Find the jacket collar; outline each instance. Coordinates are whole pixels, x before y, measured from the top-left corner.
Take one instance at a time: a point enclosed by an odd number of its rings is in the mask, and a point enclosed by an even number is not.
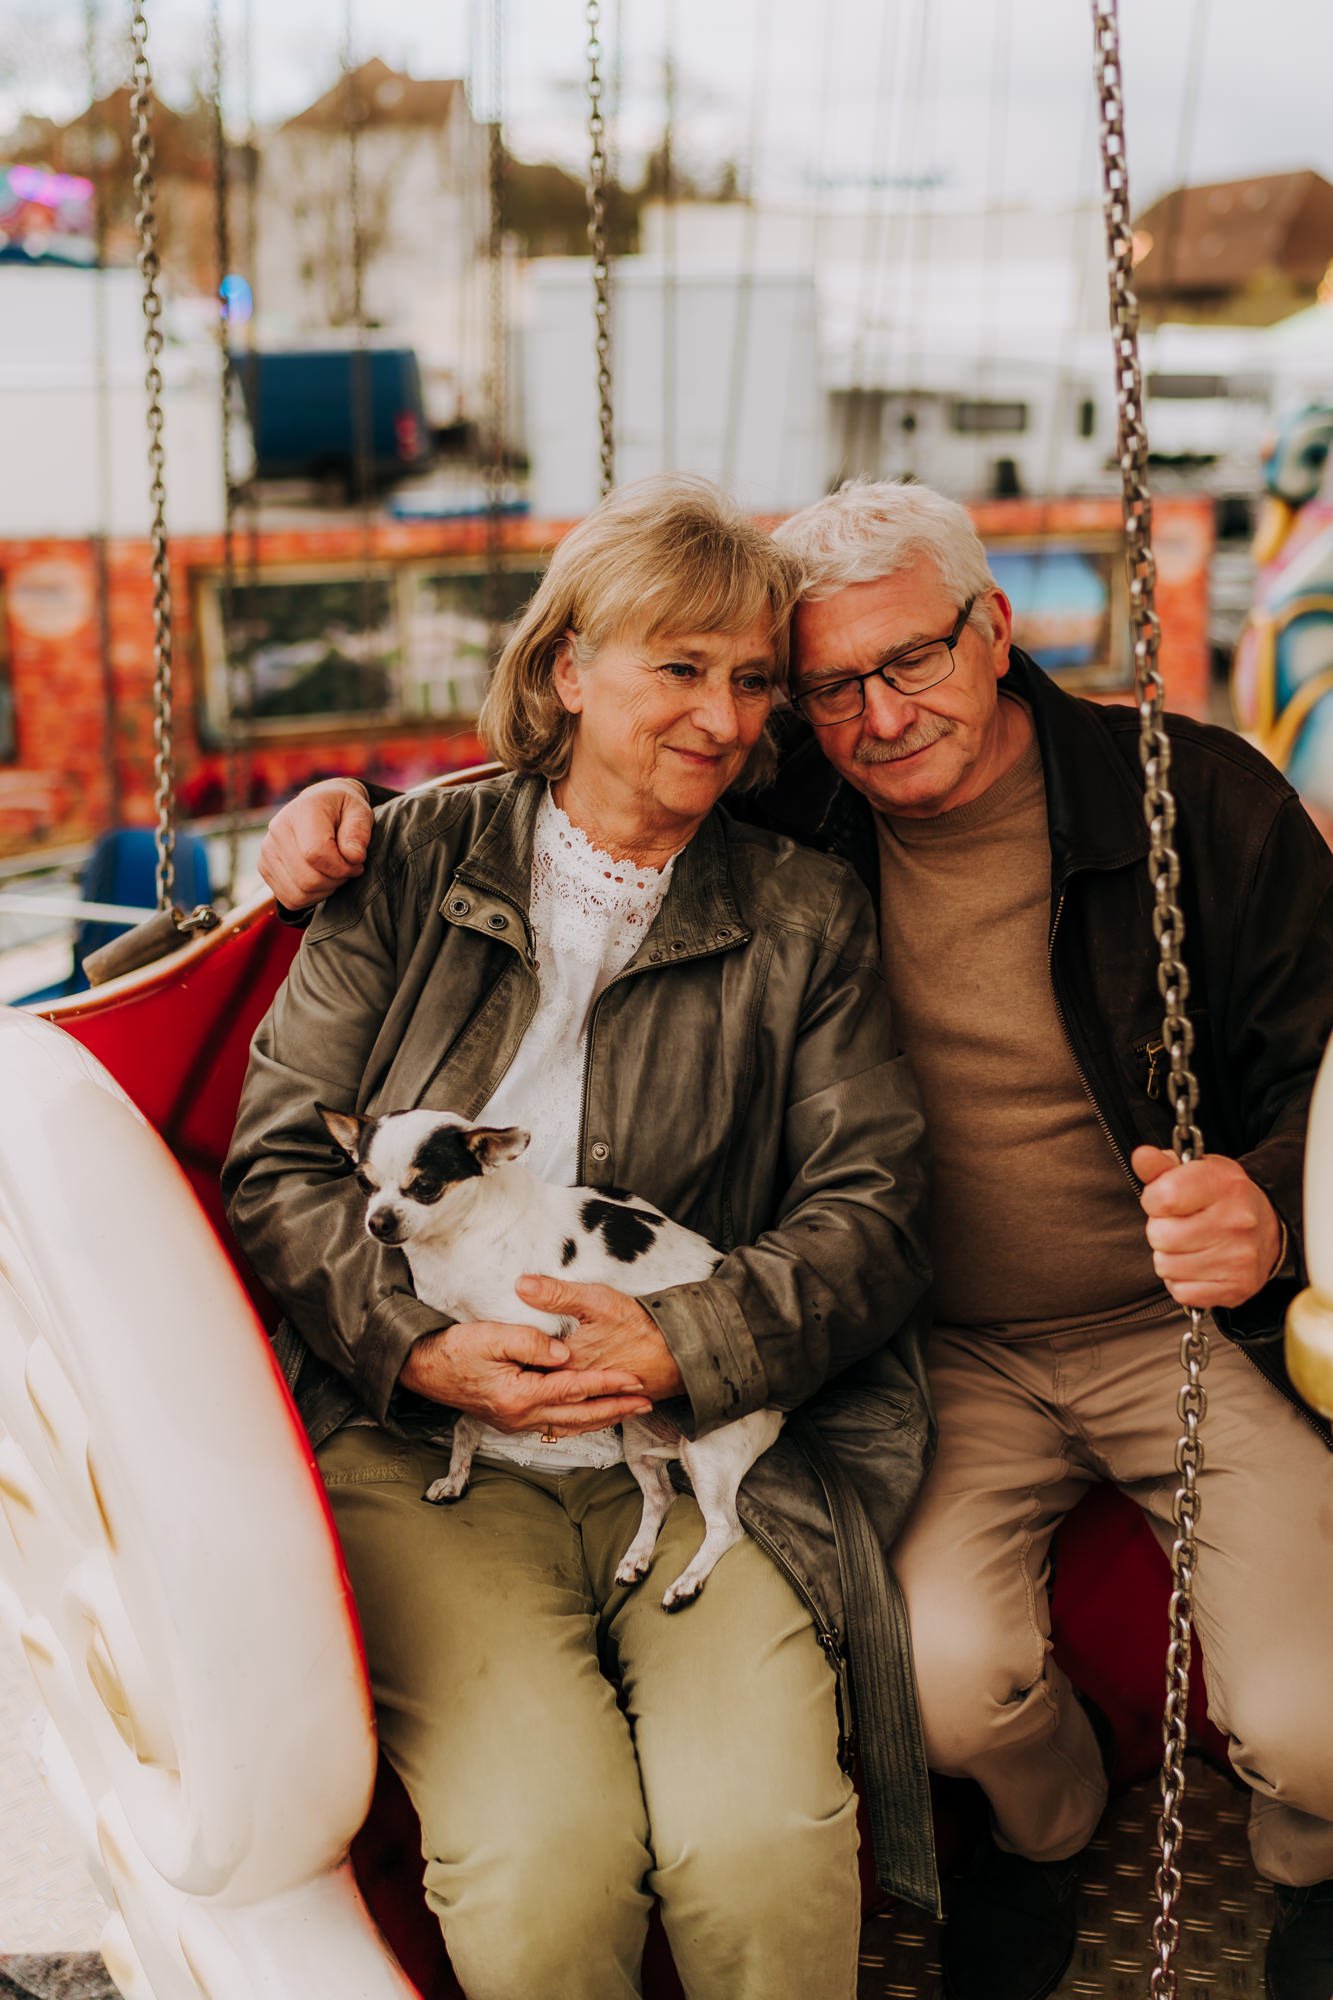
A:
[[[458,864],[454,879],[485,895],[501,898],[527,918],[536,817],[546,786],[545,778],[521,773],[507,773],[497,780],[501,799],[477,839]]]
[[[1067,694],[1021,649],[1013,648],[1005,686],[1030,705],[1042,760],[1052,855],[1053,883],[1058,887],[1082,869],[1116,869],[1146,857],[1150,847],[1140,787],[1129,764],[1119,753],[1094,705]],[[764,822],[838,853],[851,860],[873,891],[879,882],[873,811],[863,796],[839,777],[820,752],[814,732],[793,716],[782,725],[782,760],[778,779],[763,803]]]
[[[1146,858],[1150,845],[1141,786],[1130,763],[1120,754],[1096,705],[1068,694],[1024,652],[1014,648],[1006,683],[1030,707],[1041,753],[1052,854],[1053,881],[1058,884],[1085,869],[1115,869]]]
[[[729,859],[730,823],[725,811],[713,810],[677,858],[668,891],[639,955],[679,958],[742,943],[751,933],[738,901]],[[501,780],[501,800],[476,842],[458,866],[453,879],[486,897],[498,898],[527,918],[536,817],[547,786],[544,777],[514,773]],[[458,913],[480,928],[487,912],[470,907]],[[452,885],[443,907],[451,915],[454,899]]]

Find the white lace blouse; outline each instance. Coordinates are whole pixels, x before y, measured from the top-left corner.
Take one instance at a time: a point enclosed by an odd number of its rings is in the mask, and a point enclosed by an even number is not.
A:
[[[529,918],[540,988],[537,1010],[504,1078],[477,1118],[480,1123],[523,1126],[533,1137],[522,1163],[542,1179],[571,1187],[579,1181],[578,1143],[589,1024],[598,997],[635,954],[656,916],[669,886],[674,860],[659,869],[636,866],[602,853],[555,803],[548,789],[539,808],[535,826]],[[509,1437],[488,1427],[478,1448],[481,1455],[555,1470],[613,1464],[623,1456],[617,1433],[612,1429],[544,1445],[533,1435]]]

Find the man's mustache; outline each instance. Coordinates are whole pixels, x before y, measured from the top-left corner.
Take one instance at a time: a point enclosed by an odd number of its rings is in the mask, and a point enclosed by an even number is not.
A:
[[[879,765],[901,760],[953,733],[956,726],[952,719],[942,717],[919,720],[894,740],[863,737],[854,750],[852,760],[856,765]]]

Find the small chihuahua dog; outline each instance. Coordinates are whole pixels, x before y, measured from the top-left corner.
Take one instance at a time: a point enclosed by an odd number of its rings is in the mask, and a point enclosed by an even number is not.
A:
[[[378,1241],[404,1250],[418,1297],[460,1321],[493,1320],[532,1324],[552,1335],[563,1335],[569,1322],[526,1306],[513,1288],[524,1272],[543,1273],[638,1293],[707,1277],[721,1259],[712,1245],[641,1199],[617,1191],[552,1186],[516,1164],[531,1136],[521,1129],[472,1126],[454,1114],[415,1109],[371,1119],[316,1106],[336,1145],[352,1160],[358,1185],[367,1197],[366,1230]],[[616,1581],[631,1585],[646,1574],[665,1514],[675,1497],[665,1462],[678,1456],[688,1475],[707,1530],[696,1555],[663,1595],[663,1606],[671,1612],[696,1598],[721,1555],[743,1538],[735,1504],[741,1479],[779,1434],[783,1418],[767,1409],[733,1421],[697,1441],[660,1416],[628,1419],[622,1426],[623,1454],[645,1500],[638,1529],[616,1572]],[[457,1501],[466,1489],[476,1445],[486,1426],[462,1413],[455,1424],[449,1474],[426,1489],[430,1502]]]

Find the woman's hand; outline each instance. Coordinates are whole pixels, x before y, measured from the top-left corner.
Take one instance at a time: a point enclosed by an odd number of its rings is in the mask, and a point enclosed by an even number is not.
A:
[[[646,1395],[654,1402],[683,1393],[684,1382],[673,1355],[651,1315],[635,1298],[605,1284],[581,1284],[539,1275],[525,1275],[514,1287],[524,1302],[545,1312],[561,1315],[577,1323],[564,1342],[574,1366],[583,1369],[629,1369]]]
[[[504,1433],[552,1430],[563,1436],[595,1430],[650,1411],[653,1405],[635,1370],[623,1364],[607,1365],[573,1356],[570,1345],[527,1325],[498,1322],[459,1323],[416,1341],[399,1374],[399,1384],[426,1398],[477,1416]]]

